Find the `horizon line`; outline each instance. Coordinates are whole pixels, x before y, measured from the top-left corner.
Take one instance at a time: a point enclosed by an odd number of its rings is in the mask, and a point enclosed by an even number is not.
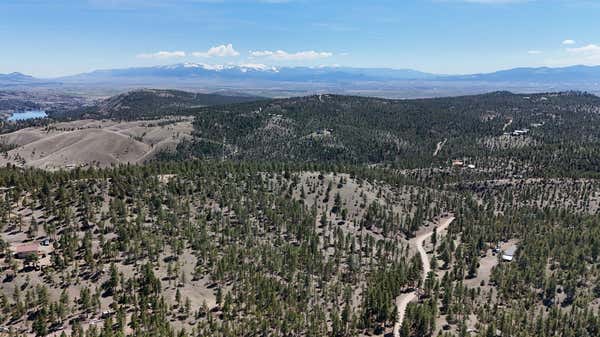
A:
[[[600,67],[600,64],[596,65],[581,64],[576,64],[560,66],[521,66],[505,68],[500,68],[495,70],[489,71],[462,73],[447,73],[445,74],[425,71],[414,68],[404,68],[380,66],[373,67],[357,66],[328,65],[312,66],[303,65],[281,66],[261,64],[261,66],[279,69],[292,69],[296,68],[319,69],[331,68],[352,69],[375,70],[379,69],[383,70],[412,71],[428,75],[443,77],[460,76],[468,76],[486,74],[491,74],[506,71],[521,69],[562,69],[580,67],[593,68]],[[18,74],[35,78],[35,79],[48,80],[81,75],[95,72],[116,70],[139,69],[143,69],[174,66],[189,64],[212,66],[224,66],[239,67],[250,66],[247,64],[224,64],[214,63],[214,64],[190,62],[180,62],[182,63],[161,64],[142,66],[117,67],[111,68],[99,68],[86,71],[57,76],[37,76],[32,74],[19,71],[0,73],[0,75],[11,75]],[[207,70],[219,71],[220,69],[203,68]]]

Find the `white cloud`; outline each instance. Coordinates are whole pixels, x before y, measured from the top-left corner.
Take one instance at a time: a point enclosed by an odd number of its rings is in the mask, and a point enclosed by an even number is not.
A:
[[[530,55],[538,55],[543,53],[542,51],[538,50],[529,50],[527,53]]]
[[[583,57],[589,60],[600,60],[600,45],[590,44],[585,46],[576,48],[566,48],[569,53]]]
[[[187,54],[183,51],[158,51],[160,52],[152,53],[145,53],[139,54],[138,53],[137,58],[150,59],[161,59],[176,58],[185,57],[186,55]]]
[[[600,65],[600,45],[590,44],[585,46],[573,48],[566,48],[565,53],[563,57],[554,58],[546,60],[545,64],[549,66],[561,66],[582,65],[586,65],[593,66]]]
[[[241,54],[234,49],[233,45],[231,43],[226,45],[221,45],[212,47],[206,51],[198,52],[193,52],[192,55],[196,57],[204,57],[208,58],[213,57],[233,57],[238,56]]]
[[[279,61],[292,61],[309,60],[313,60],[327,58],[333,56],[333,53],[329,52],[320,52],[312,50],[308,51],[303,51],[291,53],[281,50],[272,51],[268,50],[264,50],[262,51],[250,51],[250,55],[253,57],[264,57]]]
[[[571,39],[567,39],[563,41],[562,44],[565,45],[573,45],[577,42]]]

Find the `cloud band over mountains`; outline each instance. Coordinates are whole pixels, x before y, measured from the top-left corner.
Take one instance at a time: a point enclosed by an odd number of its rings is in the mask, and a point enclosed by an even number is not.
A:
[[[205,51],[196,51],[192,52],[178,51],[161,51],[149,53],[142,53],[137,55],[137,58],[146,59],[168,59],[181,58],[190,56],[202,58],[214,58],[237,57],[242,54],[234,48],[233,44],[229,43],[220,45],[214,46]],[[325,51],[306,50],[304,51],[291,52],[278,49],[280,50],[250,50],[247,54],[249,58],[254,59],[262,58],[277,61],[307,61],[330,58],[335,55],[331,52]]]

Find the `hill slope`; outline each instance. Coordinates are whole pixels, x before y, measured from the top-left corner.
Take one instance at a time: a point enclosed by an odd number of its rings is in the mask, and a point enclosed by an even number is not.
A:
[[[210,94],[196,93],[174,90],[148,89],[141,89],[132,91],[117,95],[101,101],[93,106],[84,108],[73,112],[69,112],[67,116],[61,116],[61,112],[52,112],[51,117],[58,118],[62,117],[79,118],[107,118],[131,120],[145,118],[160,117],[166,115],[178,115],[188,108],[246,102],[254,101],[261,98],[250,96],[229,96],[217,94]]]
[[[193,160],[147,163],[145,151],[192,137],[192,117],[145,121],[82,120],[24,129],[0,137],[20,148],[7,150],[1,158],[40,168],[52,161],[61,165],[103,156],[107,167],[114,158],[133,164],[114,168],[49,172],[16,167],[0,168],[0,327],[14,336],[121,336],[390,336],[394,331],[401,336],[598,336],[600,332],[600,180],[578,176],[580,172],[600,174],[600,98],[582,93],[523,95],[500,92],[485,95],[428,100],[401,101],[327,95],[190,109],[184,114],[196,114],[194,138],[179,147],[180,155],[256,159],[249,161]],[[341,162],[424,166],[413,169],[383,165],[345,165]],[[443,166],[457,157],[469,165]],[[517,177],[531,172],[542,177]]]
[[[554,146],[573,144],[577,151],[586,148],[591,151],[597,143],[596,131],[600,124],[600,97],[577,93],[517,95],[506,92],[498,92],[484,95],[420,100],[390,100],[360,97],[327,95],[285,99],[192,110],[197,116],[194,122],[196,141],[183,150],[200,157],[223,155],[223,138],[226,157],[239,159],[272,160],[326,161],[360,163],[399,163],[410,166],[445,162],[451,157],[495,155],[520,156],[516,152],[565,150]],[[519,135],[506,134],[520,129],[530,129]],[[436,151],[437,146],[442,143],[443,148]],[[547,160],[553,156],[549,152]]]
[[[161,152],[174,150],[179,142],[190,137],[192,129],[190,118],[167,118],[157,120],[120,122],[104,120],[81,120],[69,122],[51,124],[43,127],[29,127],[5,134],[0,136],[0,145],[5,146],[7,149],[0,158],[0,166],[5,166],[9,163],[17,166],[41,168],[48,170],[68,169],[78,167],[101,167],[129,163],[142,163],[153,159]]]

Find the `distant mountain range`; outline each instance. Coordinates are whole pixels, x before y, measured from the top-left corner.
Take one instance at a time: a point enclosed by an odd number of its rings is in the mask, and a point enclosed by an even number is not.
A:
[[[467,75],[447,76],[447,80],[461,80],[482,81],[527,82],[538,82],[545,83],[552,82],[556,83],[565,82],[583,82],[592,81],[598,83],[600,82],[600,66],[574,66],[558,68],[543,67],[533,68],[517,68],[490,73]]]
[[[258,95],[292,95],[296,93],[323,91],[322,92],[367,94],[386,96],[402,96],[411,97],[442,96],[504,89],[508,90],[528,92],[551,90],[585,90],[600,93],[600,66],[575,66],[559,68],[542,67],[538,68],[517,68],[489,73],[462,75],[446,75],[434,74],[408,69],[334,67],[274,67],[257,64],[237,65],[211,65],[191,63],[173,65],[100,70],[52,79],[39,79],[18,73],[4,75],[0,74],[0,86],[26,86],[98,87],[127,88],[152,87],[206,90],[239,90]]]
[[[17,72],[12,72],[14,73],[6,74],[0,74],[0,84],[22,83],[26,83],[36,81],[34,77]]]
[[[55,79],[61,82],[113,81],[140,78],[201,79],[220,79],[227,80],[236,79],[281,81],[288,82],[321,81],[383,81],[430,80],[453,81],[488,81],[527,82],[536,81],[543,82],[600,80],[600,66],[575,66],[559,68],[540,67],[536,68],[517,68],[489,73],[485,73],[465,75],[443,75],[428,73],[410,69],[370,68],[333,67],[274,67],[257,64],[253,65],[211,65],[191,63],[186,63],[177,65],[101,70]]]
[[[364,68],[334,67],[272,67],[259,64],[241,65],[211,65],[190,63],[172,65],[149,67],[101,70],[56,79],[64,83],[118,81],[135,81],[141,78],[179,80],[248,80],[294,82],[310,82],[371,81],[396,80],[434,79],[437,75],[406,69]]]

